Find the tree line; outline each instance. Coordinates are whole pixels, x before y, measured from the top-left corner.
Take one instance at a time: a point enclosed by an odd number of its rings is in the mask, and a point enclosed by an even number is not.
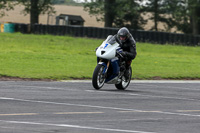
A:
[[[165,26],[165,31],[169,31],[173,28],[176,28],[177,30],[187,34],[193,34],[195,35],[200,34],[200,0],[98,0],[94,0],[90,3],[86,3],[83,8],[92,15],[96,16],[97,20],[105,22],[105,27],[120,27],[125,26],[136,30],[143,29],[144,25],[147,24],[147,20],[152,20],[154,23],[153,27],[151,27],[151,30],[158,31],[162,30],[158,28],[158,25],[161,21]],[[143,16],[148,13],[152,13],[151,17],[145,20]]]
[[[52,0],[0,0],[0,18],[6,15],[6,11],[11,10],[13,10],[15,5],[20,4],[24,5],[24,9],[23,11],[24,15],[30,14],[30,20],[31,28],[33,28],[33,25],[39,23],[39,15],[44,14],[50,14],[55,13],[55,11],[53,7],[53,3]]]
[[[85,0],[84,6],[84,10],[88,12],[91,16],[96,16],[97,21],[101,21],[105,22],[105,27],[121,27],[125,26],[132,29],[137,30],[141,29],[142,30],[149,20],[153,20],[154,24],[152,28],[151,26],[151,30],[156,31],[163,31],[163,29],[159,29],[158,26],[159,23],[163,23],[165,27],[164,31],[169,31],[173,28],[176,28],[177,30],[187,34],[191,34],[196,35],[200,34],[200,0],[91,0],[91,2],[87,2],[87,0]],[[30,24],[32,25],[39,22],[39,14],[49,14],[56,13],[52,5],[57,3],[57,2],[61,3],[66,1],[73,2],[73,0],[0,0],[0,17],[4,16],[6,11],[14,9],[15,4],[23,4],[25,8],[24,9],[24,14],[30,14]],[[148,13],[152,14],[148,19],[143,17]]]

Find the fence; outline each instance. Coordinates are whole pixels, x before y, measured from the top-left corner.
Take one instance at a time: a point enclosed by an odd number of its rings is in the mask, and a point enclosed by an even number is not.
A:
[[[69,26],[49,25],[43,25],[35,24],[32,32],[35,34],[42,34],[61,35],[68,35],[78,37],[82,37],[95,38],[104,39],[109,35],[113,35],[117,33],[118,29],[119,28],[103,28],[91,27],[73,26]],[[184,34],[180,34],[164,32],[147,31],[137,30],[130,30],[130,31],[137,42],[148,42],[162,44],[174,44],[178,45],[178,44],[190,46],[200,46],[200,36],[196,36]],[[18,31],[24,33],[28,33],[29,26],[25,24],[16,24],[16,31]]]

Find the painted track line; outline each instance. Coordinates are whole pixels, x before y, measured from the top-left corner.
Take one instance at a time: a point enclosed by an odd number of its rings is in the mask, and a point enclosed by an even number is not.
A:
[[[175,89],[188,90],[199,91],[200,89],[200,88],[196,88],[182,87],[178,87],[167,85],[166,87],[166,85],[163,87],[170,89]],[[141,86],[152,87],[156,88],[154,87],[158,88],[162,87],[155,84],[148,84],[142,83],[138,83],[137,86]],[[189,83],[184,83],[187,84]]]
[[[164,96],[150,95],[141,94],[129,93],[124,93],[116,92],[118,93],[114,92],[102,91],[97,90],[99,91],[93,90],[84,90],[88,92],[93,92],[97,93],[98,91],[98,93],[113,94],[118,95],[116,94],[120,95],[135,96],[137,96],[149,98],[156,98],[171,99],[179,100],[192,101],[200,101],[200,99],[185,98],[174,97]]]
[[[72,128],[83,129],[95,130],[108,131],[118,132],[129,133],[156,133],[154,132],[138,131],[130,130],[117,129],[105,128],[91,127],[83,126],[75,125],[61,124],[45,123],[32,122],[16,121],[10,121],[0,120],[0,122],[9,123],[16,124],[20,124],[33,125],[48,126],[64,127]]]
[[[25,99],[8,98],[6,98],[8,97],[0,97],[0,99],[9,100],[17,101],[26,102],[38,103],[45,104],[63,105],[68,106],[84,107],[93,108],[106,109],[122,111],[130,111],[145,112],[145,110],[130,109],[126,108],[111,107],[99,106],[89,105],[79,104],[63,103],[54,102],[44,101],[29,100]],[[157,111],[155,112],[150,112],[152,113],[156,113],[170,115],[186,116],[193,117],[200,117],[200,115],[187,114],[174,112],[167,112],[161,111]]]

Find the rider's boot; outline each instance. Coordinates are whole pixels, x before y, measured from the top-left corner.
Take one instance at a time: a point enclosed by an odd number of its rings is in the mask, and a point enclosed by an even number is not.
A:
[[[124,73],[125,81],[128,81],[130,76],[129,69],[130,68],[126,68],[125,72]]]
[[[126,68],[123,64],[121,67],[120,65],[120,71],[123,72],[127,69]]]

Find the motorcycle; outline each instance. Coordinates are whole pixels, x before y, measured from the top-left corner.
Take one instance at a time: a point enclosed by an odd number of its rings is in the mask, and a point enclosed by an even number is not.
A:
[[[104,84],[104,83],[111,84],[115,84],[115,87],[119,90],[124,90],[128,87],[131,80],[132,73],[132,69],[131,66],[127,68],[126,67],[126,62],[122,59],[124,58],[121,53],[122,51],[114,36],[110,35],[109,35],[105,41],[96,49],[97,63],[98,63],[93,73],[92,82],[93,87],[98,90],[102,88]]]

